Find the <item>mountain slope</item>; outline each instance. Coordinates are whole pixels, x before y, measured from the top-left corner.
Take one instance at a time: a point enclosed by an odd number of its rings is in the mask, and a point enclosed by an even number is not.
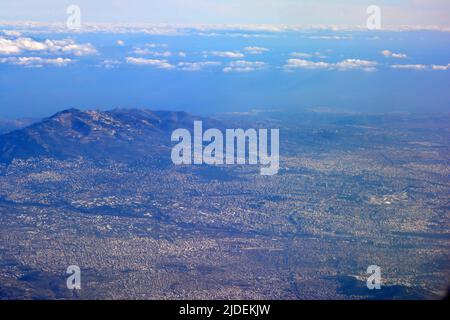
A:
[[[25,128],[8,133],[0,136],[0,162],[9,163],[14,159],[24,159],[42,156],[63,159],[80,156],[96,159],[117,159],[124,160],[142,157],[170,156],[168,149],[171,144],[170,138],[172,131],[178,128],[192,129],[194,120],[203,120],[206,127],[216,125],[213,120],[199,118],[184,112],[158,111],[131,109],[117,109],[110,111],[83,111],[76,109],[69,109],[58,113],[49,118]]]

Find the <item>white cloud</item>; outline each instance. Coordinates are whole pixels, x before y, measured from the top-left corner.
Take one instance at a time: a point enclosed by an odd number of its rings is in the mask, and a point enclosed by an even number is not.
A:
[[[296,69],[303,69],[326,70],[337,70],[341,71],[354,70],[362,70],[368,72],[376,70],[377,62],[373,61],[364,60],[358,59],[347,59],[337,63],[317,62],[301,59],[289,59],[283,67],[285,71],[292,71]]]
[[[21,52],[21,50],[19,46],[15,45],[15,43],[11,40],[6,39],[4,38],[0,38],[0,54],[17,54]]]
[[[211,67],[218,66],[222,64],[221,62],[213,61],[203,61],[201,62],[182,62],[178,63],[178,68],[183,71],[198,71],[202,70],[207,67]]]
[[[237,60],[239,61],[234,61],[229,63],[228,66],[223,69],[223,72],[227,73],[232,72],[249,72],[253,71],[260,70],[266,67],[266,63],[258,61],[253,62],[241,60]]]
[[[133,51],[134,54],[140,55],[144,55],[156,57],[169,57],[174,56],[185,57],[188,55],[184,52],[180,51],[181,52],[161,51],[157,51],[147,48],[135,48]]]
[[[167,60],[149,59],[141,58],[127,57],[125,61],[129,64],[145,66],[151,66],[156,68],[169,70],[170,69],[174,69],[175,67],[174,65],[170,64]]]
[[[312,57],[322,58],[322,59],[327,57],[323,55],[320,52],[310,53],[297,52],[293,52],[289,54],[291,55],[290,56],[303,59],[314,58]]]
[[[396,69],[403,69],[416,70],[420,71],[428,69],[426,65],[418,64],[394,64],[396,65],[392,65],[391,68]]]
[[[47,59],[40,57],[9,57],[7,58],[0,58],[0,63],[6,63],[10,64],[23,66],[28,67],[42,67],[46,65],[50,65],[60,67],[66,66],[74,60],[67,58],[60,58],[62,57],[57,58]]]
[[[342,71],[359,69],[368,72],[374,71],[376,70],[377,62],[373,61],[364,60],[358,59],[347,59],[345,60],[335,64],[334,65],[337,69]]]
[[[76,44],[72,39],[56,40],[50,40],[48,39],[42,42],[31,39],[33,38],[22,37],[11,39],[0,37],[0,54],[18,54],[29,51],[56,54],[71,54],[77,56],[97,54],[97,50],[90,43],[82,44]]]
[[[129,64],[145,66],[151,66],[156,68],[168,70],[177,69],[183,71],[200,71],[204,69],[210,67],[219,66],[223,63],[216,61],[211,61],[189,62],[180,62],[176,65],[170,63],[166,60],[150,59],[141,58],[127,57],[125,61]]]
[[[299,58],[311,58],[315,55],[312,54],[299,52],[294,52],[290,54],[291,56]]]
[[[401,53],[393,53],[392,51],[388,50],[385,50],[381,51],[381,54],[386,57],[395,58],[406,58],[409,57],[405,54]]]
[[[46,40],[46,44],[50,46],[50,51],[55,52],[59,52],[63,53],[72,54],[76,56],[93,55],[98,53],[96,49],[90,44],[89,43],[85,44],[77,44],[75,43],[71,40],[66,40],[61,42],[61,46],[59,46],[59,43],[50,40]]]
[[[21,32],[14,30],[2,30],[2,33],[7,36],[15,37],[19,37],[21,36]]]
[[[253,55],[261,54],[265,52],[268,52],[269,50],[268,48],[253,46],[249,46],[244,48],[244,51],[248,52],[250,54],[255,54]]]
[[[80,30],[72,31],[67,29],[66,22],[50,23],[31,21],[2,21],[1,24],[4,28],[9,30],[13,28],[21,33],[50,34],[58,33],[65,34],[69,32],[84,33],[91,33],[106,32],[118,34],[136,33],[158,35],[174,36],[195,34],[213,36],[260,37],[270,37],[276,34],[287,32],[296,32],[327,31],[329,34],[322,36],[308,36],[313,39],[352,39],[351,35],[347,34],[332,34],[335,32],[344,32],[367,31],[367,27],[363,24],[354,25],[348,24],[305,24],[301,25],[289,24],[284,25],[274,24],[171,24],[145,23],[95,23],[83,22],[83,28]],[[430,25],[410,25],[400,24],[396,25],[384,24],[382,30],[392,32],[426,31],[435,31],[450,32],[450,27],[446,26]]]
[[[168,51],[162,51],[164,52],[156,51],[146,48],[135,48],[133,52],[134,53],[140,55],[146,55],[158,57],[168,57],[172,56],[172,52]]]
[[[117,40],[116,43],[118,46],[124,46],[125,44],[126,43],[122,40]]]
[[[245,56],[245,55],[239,52],[233,51],[210,51],[208,52],[204,52],[204,56],[206,57],[210,56],[209,55],[218,57],[235,59],[244,58]]]
[[[100,65],[100,66],[104,67],[108,69],[116,68],[117,66],[121,64],[122,63],[118,60],[110,59],[104,59]]]
[[[450,64],[446,65],[432,65],[432,69],[434,70],[443,71],[450,70]]]
[[[323,62],[315,62],[302,59],[289,59],[284,67],[285,70],[302,69],[331,69],[332,64],[329,63]]]

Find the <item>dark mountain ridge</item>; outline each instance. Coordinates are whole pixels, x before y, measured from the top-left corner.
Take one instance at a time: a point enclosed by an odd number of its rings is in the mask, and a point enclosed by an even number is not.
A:
[[[142,109],[116,109],[109,111],[83,111],[76,109],[69,109],[57,113],[50,117],[24,128],[0,135],[0,162],[8,164],[15,159],[26,159],[34,157],[50,157],[60,159],[76,157],[85,157],[95,159],[117,159],[124,160],[139,157],[152,158],[161,157],[163,150],[165,155],[170,157],[169,148],[171,144],[170,140],[172,131],[178,128],[192,129],[194,120],[202,120],[206,127],[221,126],[213,120],[196,117],[185,112],[165,111],[154,111]]]

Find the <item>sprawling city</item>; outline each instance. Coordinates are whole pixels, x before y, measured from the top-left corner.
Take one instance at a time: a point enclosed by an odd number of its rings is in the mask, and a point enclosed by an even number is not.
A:
[[[48,124],[31,127],[30,134],[51,134],[49,127],[60,122],[82,141],[86,154],[68,159],[44,157],[17,159],[1,167],[1,297],[15,298],[151,299],[430,299],[445,296],[449,275],[449,212],[448,195],[450,190],[448,158],[450,150],[448,125],[450,118],[434,118],[399,115],[381,116],[340,115],[323,113],[279,114],[238,117],[235,122],[245,128],[246,124],[258,122],[262,127],[283,124],[280,174],[263,177],[256,166],[176,166],[170,163],[170,148],[153,148],[132,162],[121,160],[121,155],[100,161],[89,158],[89,152],[98,153],[112,125],[118,136],[123,136],[121,130],[128,132],[127,123],[94,113],[69,110],[53,117]],[[366,288],[366,268],[375,264],[382,268],[383,290],[374,293]],[[83,275],[82,290],[73,292],[66,289],[66,268],[71,265],[79,265]],[[71,129],[81,119],[90,127],[90,134]],[[127,111],[147,122],[152,112]],[[172,116],[160,123],[168,128],[176,117]],[[139,139],[141,131],[137,132],[125,140]],[[95,149],[88,150],[90,142],[95,143]],[[154,138],[147,135],[149,146]],[[220,121],[234,121],[229,116]]]
[[[151,1],[139,0],[13,1],[0,0],[0,299],[22,303],[27,300],[63,300],[73,310],[90,300],[143,300],[166,313],[167,318],[263,317],[268,318],[290,307],[301,311],[300,302],[339,300],[343,305],[368,300],[444,300],[450,298],[450,29],[449,1],[400,1],[264,0],[182,0]],[[334,309],[315,305],[316,310]]]

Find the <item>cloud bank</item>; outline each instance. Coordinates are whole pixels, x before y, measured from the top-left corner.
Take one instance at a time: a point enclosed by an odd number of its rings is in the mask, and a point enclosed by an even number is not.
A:
[[[4,37],[0,37],[0,54],[5,55],[12,55],[21,54],[25,52],[39,52],[49,54],[62,54],[80,56],[98,54],[96,48],[89,43],[81,44],[77,44],[73,39],[57,40],[52,40],[48,39],[44,41],[37,41],[31,38],[25,37],[21,37],[13,39],[9,39]]]
[[[239,60],[238,61],[234,61],[229,63],[228,66],[223,69],[223,72],[227,73],[234,72],[248,72],[260,70],[264,69],[267,66],[265,62],[257,61],[253,62],[249,61]]]
[[[7,58],[0,58],[0,63],[5,63],[9,64],[22,66],[27,67],[37,67],[39,68],[48,65],[59,67],[63,67],[68,65],[70,63],[74,60],[67,58],[60,58],[62,57],[57,58],[47,59],[39,57],[9,57]]]
[[[283,67],[284,71],[293,71],[297,69],[323,70],[336,70],[341,71],[356,70],[360,70],[368,72],[376,71],[377,62],[373,61],[357,59],[347,59],[336,63],[320,62],[315,62],[307,60],[301,59],[289,59]]]

